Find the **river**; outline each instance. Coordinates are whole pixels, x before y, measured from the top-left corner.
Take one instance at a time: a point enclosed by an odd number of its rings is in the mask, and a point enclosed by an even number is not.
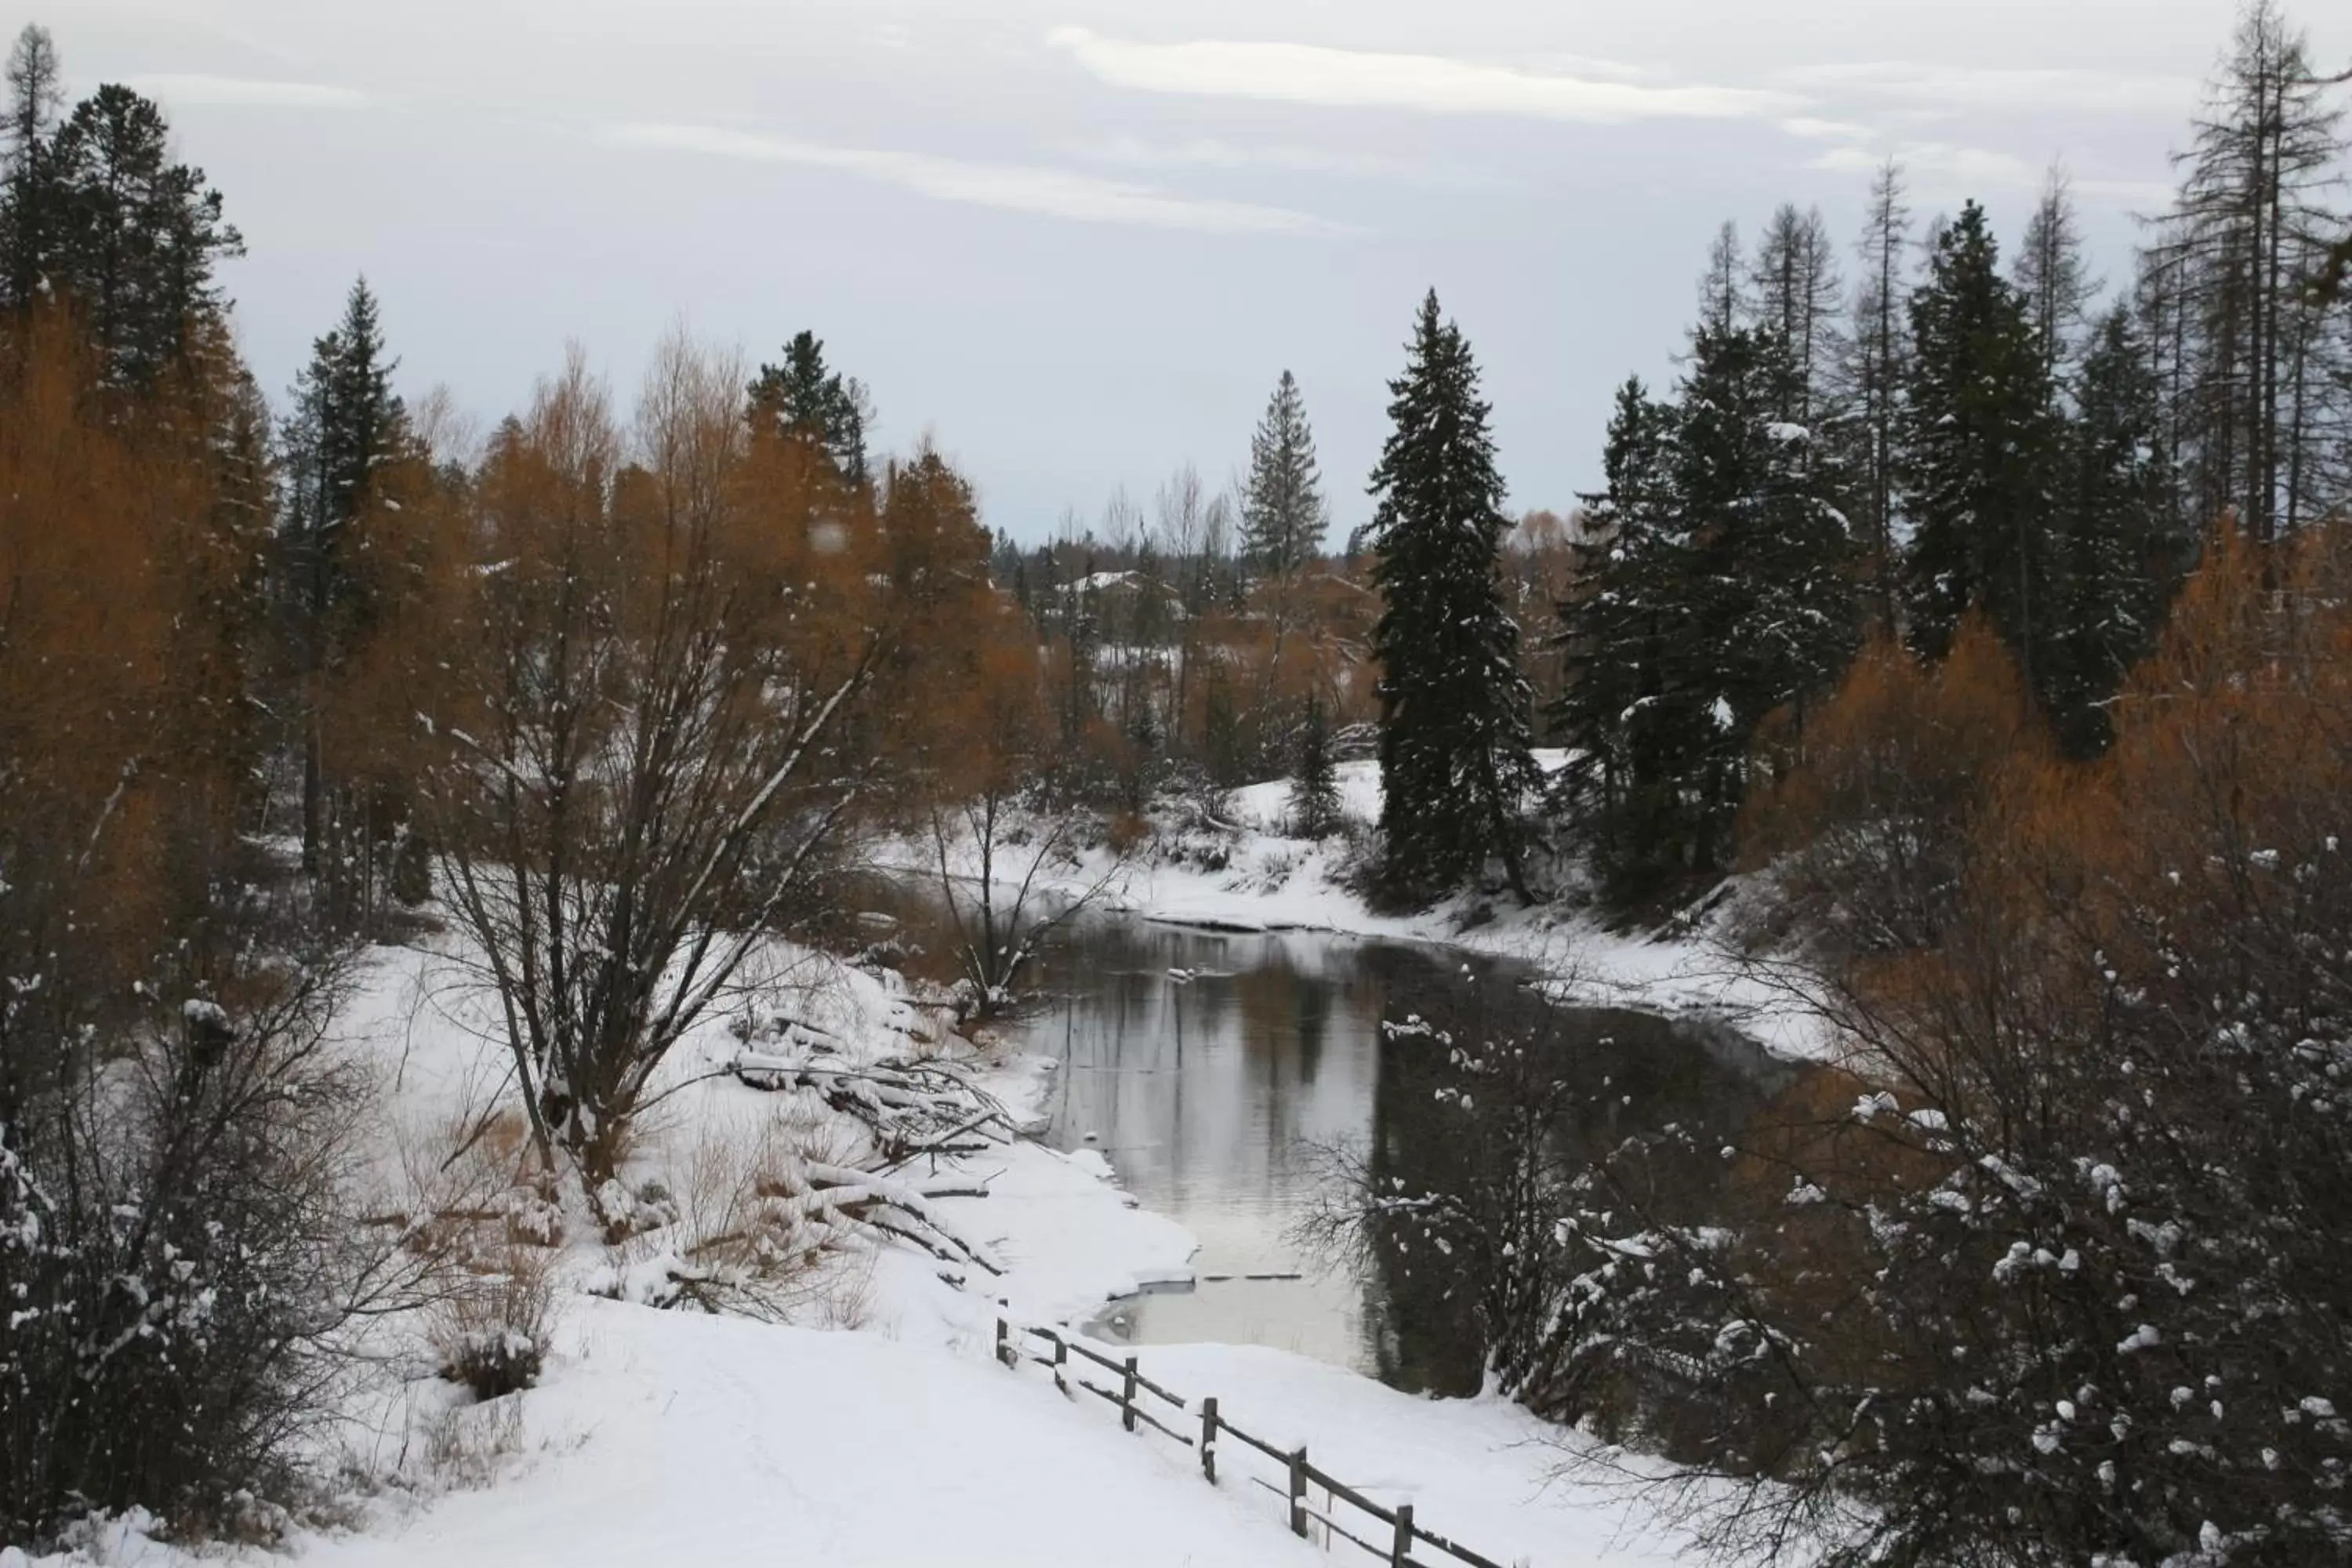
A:
[[[1325,1182],[1326,1150],[1380,1148],[1384,1169],[1409,1170],[1453,1132],[1428,1087],[1433,1046],[1427,1037],[1391,1037],[1381,1021],[1415,1016],[1459,1020],[1478,1030],[1521,1024],[1541,1009],[1561,1073],[1585,1089],[1591,1132],[1613,1134],[1647,1123],[1733,1121],[1790,1083],[1798,1073],[1727,1030],[1622,1010],[1554,1010],[1529,992],[1523,970],[1455,952],[1304,932],[1233,934],[1097,915],[1066,929],[1033,982],[1044,1000],[1003,1030],[1012,1042],[1059,1064],[1045,1136],[1060,1148],[1099,1150],[1140,1204],[1175,1218],[1200,1237],[1196,1285],[1112,1303],[1091,1327],[1106,1339],[1139,1343],[1213,1341],[1274,1345],[1428,1392],[1469,1393],[1479,1382],[1479,1352],[1437,1280],[1387,1278],[1390,1264],[1322,1256],[1299,1235]]]

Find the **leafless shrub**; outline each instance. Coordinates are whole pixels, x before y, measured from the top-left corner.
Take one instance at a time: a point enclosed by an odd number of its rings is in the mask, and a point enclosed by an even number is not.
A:
[[[555,1314],[554,1254],[549,1249],[529,1246],[509,1246],[494,1271],[474,1275],[429,1308],[428,1335],[442,1376],[470,1390],[478,1401],[490,1401],[534,1385],[544,1365]]]

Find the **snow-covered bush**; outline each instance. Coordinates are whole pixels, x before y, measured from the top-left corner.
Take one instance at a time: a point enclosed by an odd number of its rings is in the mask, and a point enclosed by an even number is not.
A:
[[[166,1011],[101,1052],[90,1039],[58,1045],[44,1061],[48,1080],[18,1079],[0,1135],[0,1532],[37,1540],[80,1512],[148,1507],[177,1526],[225,1526],[293,1495],[305,1434],[324,1418],[345,1370],[343,1331],[354,1317],[405,1299],[428,1264],[362,1221],[349,1165],[368,1085],[328,1043],[335,972],[324,966],[247,974],[234,1005],[202,998]],[[19,1068],[37,1059],[22,1029],[10,1043]]]
[[[477,1400],[488,1401],[534,1386],[545,1364],[556,1300],[552,1276],[555,1255],[548,1249],[521,1245],[509,1247],[494,1270],[464,1280],[432,1307],[429,1335],[441,1376],[469,1389]]]
[[[2177,614],[2164,653],[2126,687],[2114,749],[2095,764],[2011,755],[1967,816],[1933,931],[1767,974],[1853,1044],[1853,1074],[1816,1076],[1714,1148],[1689,1126],[1641,1131],[1558,1192],[1561,1234],[1580,1258],[1536,1361],[1506,1376],[1562,1417],[1610,1419],[1712,1476],[1748,1479],[1705,1515],[1719,1544],[1764,1559],[1808,1522],[1833,1522],[1832,1563],[2280,1564],[2338,1560],[2352,1548],[2352,616],[2342,591],[2348,541],[2333,534],[2263,559],[2244,544],[2218,540]],[[1728,1176],[1719,1200],[1695,1212],[1665,1176],[1713,1154]]]

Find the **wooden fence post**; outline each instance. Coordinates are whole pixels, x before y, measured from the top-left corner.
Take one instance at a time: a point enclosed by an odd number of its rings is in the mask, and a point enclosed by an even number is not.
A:
[[[1064,1369],[1067,1360],[1067,1346],[1066,1342],[1056,1336],[1052,1371],[1057,1389],[1066,1396],[1074,1398],[1065,1374]]]
[[[1412,1521],[1414,1507],[1409,1502],[1400,1502],[1395,1510],[1395,1533],[1391,1561],[1393,1568],[1405,1568],[1411,1560],[1411,1553],[1415,1533]]]
[[[1304,1538],[1308,1535],[1307,1508],[1307,1448],[1302,1446],[1291,1453],[1289,1463],[1289,1496],[1290,1525],[1295,1534]]]
[[[1000,1315],[997,1320],[996,1328],[995,1355],[999,1363],[1010,1369],[1016,1365],[1009,1346],[1009,1325],[1005,1317]]]
[[[1204,1396],[1202,1410],[1201,1458],[1205,1477],[1213,1486],[1216,1482],[1215,1444],[1218,1424],[1218,1402],[1216,1396]]]
[[[1131,1354],[1125,1358],[1123,1392],[1121,1402],[1123,1424],[1126,1430],[1131,1433],[1137,1429],[1135,1406],[1138,1392],[1139,1362],[1137,1356]]]

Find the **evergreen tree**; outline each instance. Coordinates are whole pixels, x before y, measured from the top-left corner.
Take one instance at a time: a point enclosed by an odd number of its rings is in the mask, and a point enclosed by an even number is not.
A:
[[[1341,824],[1341,805],[1328,717],[1319,698],[1310,695],[1307,700],[1301,722],[1289,800],[1290,831],[1297,837],[1318,839],[1329,837]]]
[[[1588,520],[1569,592],[1559,608],[1564,689],[1549,717],[1570,755],[1558,781],[1558,805],[1580,824],[1602,875],[1620,887],[1649,874],[1668,858],[1690,755],[1705,748],[1703,733],[1693,742],[1686,689],[1694,639],[1692,550],[1676,487],[1676,409],[1650,396],[1638,378],[1629,378],[1619,390],[1603,451],[1604,489],[1583,497]]]
[[[864,384],[828,369],[820,340],[804,329],[786,343],[782,364],[761,364],[748,391],[752,421],[813,441],[824,451],[843,480],[856,488],[869,482],[865,431],[871,416]]]
[[[1981,604],[2032,684],[2048,616],[2053,562],[2048,532],[2053,482],[2054,431],[2051,395],[2022,295],[2000,274],[1996,246],[1980,206],[1971,201],[1937,239],[1928,279],[1910,301],[1913,341],[1901,468],[1904,503],[1915,530],[1904,566],[1908,633],[1913,647],[1928,658],[1941,658],[1966,610]]]
[[[1834,500],[1842,478],[1826,445],[1808,429],[1778,418],[1784,389],[1793,378],[1793,349],[1776,329],[1702,333],[1682,394],[1675,489],[1697,552],[1693,589],[1711,611],[1700,617],[1708,636],[1700,649],[1716,676],[1708,711],[1717,729],[1738,740],[1739,754],[1724,764],[1732,773],[1744,765],[1747,736],[1765,715],[1829,688],[1842,673],[1857,643],[1849,538]],[[1726,827],[1740,789],[1733,776],[1719,793]],[[1714,864],[1710,843],[1702,847],[1701,864]]]
[[[28,23],[15,40],[5,69],[8,99],[0,142],[0,309],[23,309],[36,299],[49,265],[63,218],[60,189],[50,143],[63,102],[59,61],[47,30]]]
[[[2042,661],[2042,694],[2063,743],[2080,755],[2103,750],[2111,730],[2105,704],[2132,664],[2154,649],[2168,590],[2187,563],[2190,544],[2175,523],[2169,477],[2157,453],[2160,413],[2157,383],[2128,304],[2117,304],[2100,319],[2090,338],[2074,390],[2075,416],[2065,426],[2065,483],[2060,499],[2063,552],[2048,646]]]
[[[1779,416],[1791,372],[1789,346],[1774,330],[1699,327],[1675,405],[1656,405],[1632,381],[1620,393],[1604,457],[1608,490],[1590,499],[1594,530],[1560,619],[1569,679],[1553,716],[1573,756],[1563,775],[1564,804],[1578,812],[1601,872],[1621,896],[1648,892],[1660,879],[1720,870],[1729,862],[1731,823],[1744,796],[1751,738],[1767,714],[1802,704],[1837,680],[1858,639],[1851,538],[1832,498],[1840,478],[1812,433]]]
[[[1432,893],[1475,874],[1490,857],[1500,856],[1516,892],[1528,899],[1519,821],[1522,805],[1539,781],[1528,748],[1529,687],[1518,666],[1517,630],[1504,604],[1497,555],[1507,523],[1501,508],[1504,492],[1472,353],[1457,325],[1443,321],[1433,289],[1421,308],[1404,374],[1391,383],[1392,428],[1370,484],[1379,501],[1372,525],[1378,552],[1374,577],[1385,598],[1372,646],[1381,666],[1382,822],[1391,874],[1402,889]]]
[[[356,604],[353,534],[380,469],[404,451],[409,439],[404,405],[390,386],[396,362],[386,357],[378,303],[363,277],[354,282],[337,326],[314,342],[313,358],[299,377],[284,439],[289,507],[281,542],[295,662],[299,669],[304,716],[303,844],[305,870],[318,872],[325,827],[322,683],[332,669],[362,607]]]
[[[1251,564],[1262,574],[1277,576],[1292,572],[1319,553],[1328,523],[1328,510],[1320,491],[1313,439],[1297,381],[1286,368],[1251,443],[1251,467],[1243,499],[1243,549]]]
[[[222,195],[205,185],[202,170],[171,161],[166,121],[156,105],[127,88],[110,83],[79,104],[50,141],[47,160],[54,179],[59,223],[43,270],[50,286],[72,295],[85,313],[89,331],[118,385],[147,386],[184,354],[200,324],[221,317],[226,306],[213,279],[217,261],[243,254],[242,238],[224,219]]]

